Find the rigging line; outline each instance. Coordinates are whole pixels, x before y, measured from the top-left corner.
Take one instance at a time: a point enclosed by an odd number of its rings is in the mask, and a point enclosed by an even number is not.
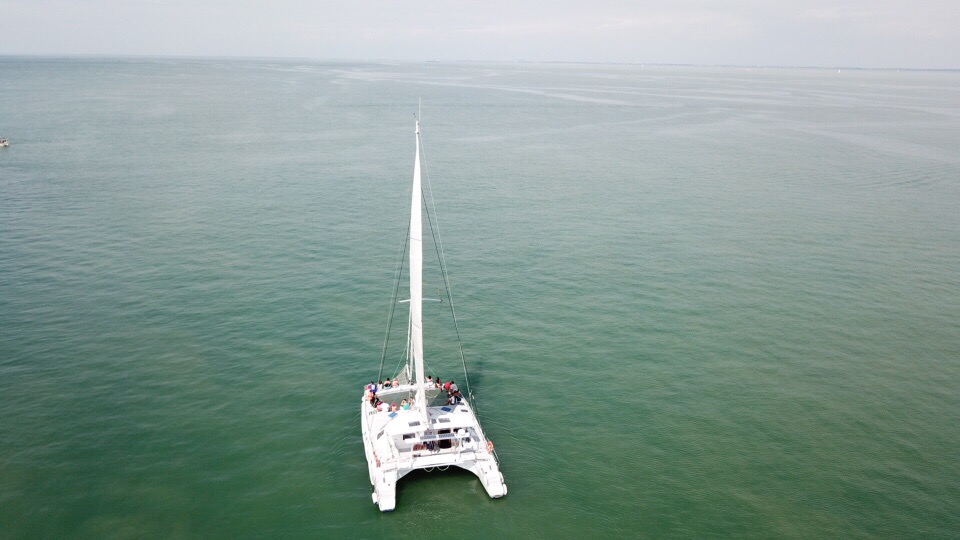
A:
[[[476,406],[470,383],[466,365],[462,341],[448,277],[446,267],[439,224],[436,214],[435,202],[428,170],[425,166],[426,160],[425,152],[423,150],[422,137],[418,132],[417,136],[420,144],[422,158],[421,163],[430,197],[427,205],[426,194],[422,193],[422,197],[426,210],[428,221],[440,264],[441,273],[446,291],[454,324],[464,375],[468,395],[475,411],[479,416],[479,411]],[[432,205],[433,211],[431,215],[430,209]]]
[[[407,360],[406,357],[401,357],[398,361],[395,367],[394,371],[395,375],[400,373],[400,366]]]
[[[393,322],[394,319],[403,267],[404,260],[404,256],[409,238],[409,222],[399,254],[396,268],[395,279],[395,284],[391,302],[391,306],[388,314],[388,318],[380,365],[377,378],[378,381],[382,379],[382,374]]]
[[[441,326],[440,319],[441,314],[442,310],[442,300],[437,303],[437,309],[436,320],[432,323],[436,325],[434,328],[438,333]],[[432,367],[428,364],[424,358],[424,369],[429,371],[431,375],[436,376],[436,374]],[[425,325],[424,330],[425,334],[427,330]],[[440,296],[438,286],[438,292],[437,296]],[[428,319],[424,319],[425,322]]]
[[[409,364],[409,347],[406,347],[404,354],[400,358],[397,363],[394,369],[395,377],[398,377],[400,373],[400,366],[405,363]],[[407,338],[409,343],[409,324],[408,329]]]

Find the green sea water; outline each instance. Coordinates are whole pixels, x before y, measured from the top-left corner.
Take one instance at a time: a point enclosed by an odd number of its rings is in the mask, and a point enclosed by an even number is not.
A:
[[[0,151],[0,538],[328,537],[957,538],[960,527],[960,73],[571,65],[317,62],[301,60],[76,59],[0,57],[0,135],[13,143]],[[496,445],[510,494],[492,501],[468,472],[417,473],[400,481],[395,512],[382,515],[371,502],[358,416],[362,385],[377,374],[398,255],[406,225],[418,99],[422,99],[422,134],[472,386],[485,430]],[[460,377],[460,363],[441,309],[425,311],[426,364],[443,379]]]

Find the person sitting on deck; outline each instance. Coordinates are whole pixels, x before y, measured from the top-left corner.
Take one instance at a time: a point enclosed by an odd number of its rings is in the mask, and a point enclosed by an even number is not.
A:
[[[449,392],[451,388],[453,382],[452,380],[445,383],[444,383],[442,387],[444,390]]]
[[[385,388],[389,388],[392,386],[392,382],[389,378],[381,385]]]
[[[410,406],[407,400],[405,399],[404,398],[401,402],[401,408],[404,410],[409,410]]]
[[[398,378],[395,377],[393,380],[393,387],[399,387],[400,385]]]
[[[434,384],[432,376],[428,376],[427,379],[426,384],[428,387],[432,387]]]
[[[459,391],[456,391],[451,393],[447,402],[447,405],[455,405],[459,404],[462,399],[462,397]]]
[[[394,402],[391,406],[391,411],[394,412],[398,411],[398,405],[395,403]]]
[[[455,382],[452,379],[450,382],[450,387],[449,391],[452,393],[458,393],[459,391],[458,387]]]
[[[370,405],[375,408],[377,403],[379,400],[376,394],[372,392],[371,393],[369,399]]]

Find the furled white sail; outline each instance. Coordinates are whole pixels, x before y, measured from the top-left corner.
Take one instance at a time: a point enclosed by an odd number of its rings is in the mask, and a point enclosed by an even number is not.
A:
[[[422,198],[420,152],[419,120],[416,124],[416,147],[412,197],[411,204],[410,239],[409,243],[410,281],[410,357],[413,361],[415,374],[415,383],[417,387],[417,403],[426,416],[426,408],[424,386],[425,379],[424,372],[422,319],[422,271],[423,261],[422,238]]]

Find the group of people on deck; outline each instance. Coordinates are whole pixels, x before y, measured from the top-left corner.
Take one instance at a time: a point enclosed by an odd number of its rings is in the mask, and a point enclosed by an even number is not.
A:
[[[448,382],[444,383],[438,378],[434,381],[432,377],[428,376],[426,383],[427,387],[433,387],[446,391],[448,396],[447,405],[458,405],[463,399],[463,398],[455,382],[451,380]]]
[[[381,400],[374,392],[367,390],[365,400],[369,402],[370,406],[378,412],[396,412],[400,410],[409,410],[415,406],[416,402],[414,398],[404,399],[398,404],[396,403],[389,404]]]
[[[403,399],[399,404],[395,403],[389,404],[383,401],[379,398],[377,393],[379,389],[383,388],[400,387],[399,380],[395,378],[390,380],[376,382],[372,381],[365,387],[365,399],[370,405],[374,409],[378,412],[396,412],[400,410],[409,410],[416,405],[415,398]]]
[[[379,399],[377,392],[382,388],[400,387],[399,379],[395,378],[391,382],[390,378],[389,380],[376,382],[372,381],[365,387],[365,400],[369,402],[371,406],[379,412],[395,412],[399,410],[408,410],[415,405],[415,401],[412,397],[408,399],[403,399],[399,405],[396,403],[388,404]],[[447,392],[447,405],[457,405],[463,401],[463,397],[453,379],[445,383],[438,377],[434,380],[433,376],[428,376],[424,387],[431,388],[441,389]]]

